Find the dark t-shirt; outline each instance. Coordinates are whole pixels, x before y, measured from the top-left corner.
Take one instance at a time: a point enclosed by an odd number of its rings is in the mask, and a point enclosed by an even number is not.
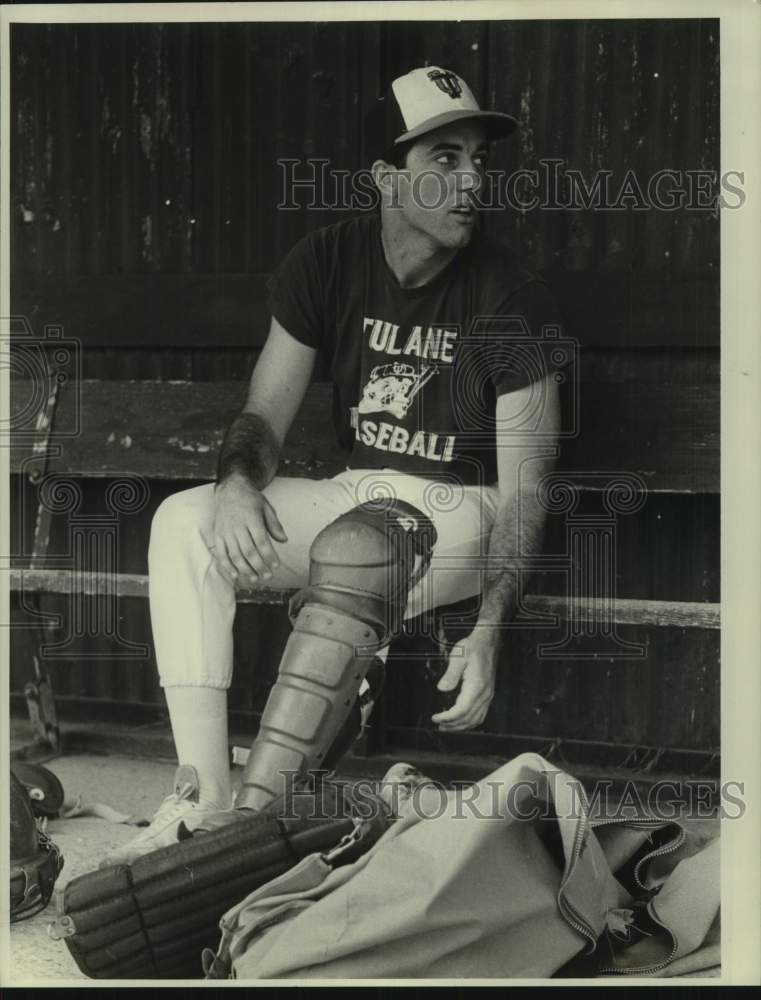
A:
[[[555,299],[543,281],[522,266],[511,251],[477,234],[432,281],[421,287],[402,289],[385,259],[380,238],[380,218],[373,213],[315,231],[297,243],[268,282],[270,311],[296,340],[322,351],[334,386],[334,424],[339,441],[347,450],[349,468],[389,468],[435,479],[456,479],[468,485],[497,482],[494,409],[497,396],[534,384],[566,362],[558,343],[561,323]],[[512,427],[525,433],[530,425]]]

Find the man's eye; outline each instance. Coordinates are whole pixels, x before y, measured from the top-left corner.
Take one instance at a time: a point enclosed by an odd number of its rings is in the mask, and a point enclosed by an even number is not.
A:
[[[443,154],[436,158],[438,159],[435,161],[445,166],[450,166],[454,165],[455,161],[455,157],[451,154]]]

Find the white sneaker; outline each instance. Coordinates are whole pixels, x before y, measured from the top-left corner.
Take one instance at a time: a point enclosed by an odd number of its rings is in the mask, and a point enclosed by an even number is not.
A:
[[[199,822],[205,814],[219,811],[199,805],[199,783],[196,769],[189,765],[182,765],[176,770],[173,792],[164,799],[149,825],[132,840],[122,847],[117,848],[101,861],[99,867],[102,868],[117,864],[128,864],[140,857],[158,849],[178,842],[177,830],[183,821],[192,817],[198,817]]]

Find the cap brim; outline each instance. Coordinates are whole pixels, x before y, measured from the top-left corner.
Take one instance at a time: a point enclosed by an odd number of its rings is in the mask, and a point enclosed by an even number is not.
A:
[[[419,126],[397,137],[394,141],[394,145],[405,143],[453,122],[468,120],[478,120],[484,125],[487,139],[491,141],[507,137],[516,130],[518,123],[512,116],[499,112],[458,109],[443,113],[428,120]]]

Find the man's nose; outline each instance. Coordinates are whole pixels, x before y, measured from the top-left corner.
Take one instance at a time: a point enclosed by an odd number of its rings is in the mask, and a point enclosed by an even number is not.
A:
[[[480,171],[477,167],[473,166],[460,172],[460,181],[459,186],[461,190],[476,192],[481,188],[483,182],[483,178]]]

